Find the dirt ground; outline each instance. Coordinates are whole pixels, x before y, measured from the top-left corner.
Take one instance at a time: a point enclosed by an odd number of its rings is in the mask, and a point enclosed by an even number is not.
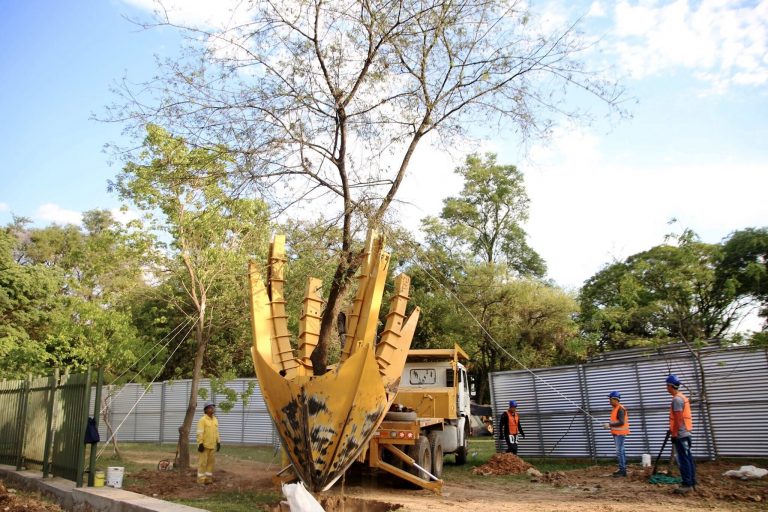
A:
[[[61,512],[62,509],[58,506],[41,500],[25,493],[19,493],[13,488],[6,488],[3,482],[0,480],[0,511],[5,512]]]
[[[585,469],[548,473],[537,476],[522,475],[515,478],[486,476],[446,481],[441,497],[424,490],[405,489],[386,478],[378,478],[363,471],[355,471],[356,475],[338,483],[324,497],[327,503],[345,498],[356,501],[377,502],[376,510],[428,511],[455,511],[470,510],[492,512],[523,510],[576,512],[581,511],[630,511],[667,512],[671,510],[768,510],[768,479],[745,481],[721,476],[728,469],[738,469],[739,464],[719,462],[698,463],[698,487],[696,492],[684,497],[672,493],[675,486],[648,483],[649,469],[631,465],[628,478],[611,478],[612,466],[596,466]],[[221,460],[212,485],[202,486],[195,484],[195,470],[187,472],[143,470],[133,475],[126,489],[159,498],[199,498],[211,493],[226,491],[278,490],[272,479],[279,468],[256,462],[247,462],[231,459]],[[525,473],[528,464],[521,461],[492,461],[488,462],[511,470],[509,474]],[[390,508],[379,508],[380,503],[391,504]],[[487,468],[480,468],[480,474],[488,474]],[[328,511],[342,509],[332,506]]]

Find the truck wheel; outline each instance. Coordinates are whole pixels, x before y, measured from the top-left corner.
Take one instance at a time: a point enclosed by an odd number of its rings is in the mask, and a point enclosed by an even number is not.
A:
[[[384,420],[387,421],[414,421],[418,419],[418,415],[415,411],[399,412],[390,411],[386,413]]]
[[[425,436],[419,437],[414,445],[409,447],[408,455],[414,459],[416,463],[427,471],[432,473],[432,458],[429,440]],[[413,474],[425,480],[430,480],[430,477],[422,471],[412,466],[409,470]]]
[[[428,434],[428,439],[431,451],[432,459],[432,474],[439,479],[442,475],[443,469],[443,457],[444,457],[441,433],[437,431],[433,431]]]
[[[455,460],[457,465],[462,465],[466,464],[467,460],[468,450],[468,440],[469,436],[465,428],[462,444],[457,448]]]

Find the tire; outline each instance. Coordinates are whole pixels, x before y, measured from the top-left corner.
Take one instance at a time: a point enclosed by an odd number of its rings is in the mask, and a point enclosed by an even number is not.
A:
[[[414,411],[410,411],[408,412],[388,412],[385,416],[384,421],[414,421],[418,419],[417,413]]]
[[[431,431],[428,435],[428,439],[431,451],[432,469],[431,473],[439,479],[442,477],[443,469],[443,460],[444,456],[441,433],[438,431]]]
[[[469,449],[468,442],[469,436],[465,428],[462,444],[457,448],[455,455],[455,460],[457,465],[462,465],[466,464]]]
[[[409,447],[408,455],[415,460],[416,463],[427,471],[432,473],[432,458],[429,440],[426,437],[422,436],[417,439],[415,444]],[[430,480],[431,478],[422,471],[413,466],[409,468],[409,472],[425,480]]]

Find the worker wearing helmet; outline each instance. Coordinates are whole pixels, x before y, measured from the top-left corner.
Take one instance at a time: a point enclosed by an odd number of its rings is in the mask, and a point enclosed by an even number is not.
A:
[[[221,445],[217,419],[214,415],[215,409],[215,404],[211,403],[207,403],[204,407],[204,414],[199,421],[197,428],[197,439],[199,456],[198,461],[198,465],[197,482],[201,484],[209,484],[213,482],[213,473],[215,461],[215,452],[220,450]]]
[[[667,392],[673,396],[669,412],[669,430],[675,448],[677,460],[681,475],[682,485],[674,491],[682,494],[688,493],[696,487],[696,469],[691,450],[691,445],[693,424],[689,399],[679,389],[681,382],[676,375],[672,374],[666,378]]]
[[[510,400],[508,410],[501,414],[499,422],[500,428],[499,427],[500,436],[507,442],[507,453],[512,453],[516,455],[518,451],[518,441],[519,437],[526,438],[520,422],[520,418],[517,412],[517,402],[514,400]]]
[[[608,396],[612,407],[611,417],[609,422],[603,425],[606,430],[610,430],[614,440],[618,465],[618,470],[612,474],[615,477],[626,477],[627,473],[625,447],[625,437],[630,434],[628,414],[624,406],[620,403],[621,395],[619,391],[611,391]]]

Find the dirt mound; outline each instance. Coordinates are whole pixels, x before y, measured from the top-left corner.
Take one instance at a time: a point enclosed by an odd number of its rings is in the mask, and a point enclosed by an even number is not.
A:
[[[524,473],[533,466],[512,453],[496,453],[483,465],[473,468],[472,473],[485,476],[494,475],[512,475]]]
[[[62,509],[57,505],[49,503],[24,495],[18,495],[12,490],[7,490],[2,481],[0,481],[0,511],[7,512],[61,512]]]

